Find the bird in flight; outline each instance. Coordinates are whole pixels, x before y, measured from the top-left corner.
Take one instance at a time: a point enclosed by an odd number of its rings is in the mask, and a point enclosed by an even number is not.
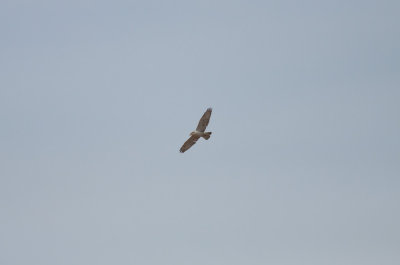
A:
[[[196,143],[199,138],[202,137],[206,140],[208,140],[213,132],[205,132],[205,130],[209,122],[211,116],[212,110],[212,108],[208,108],[205,112],[201,118],[195,131],[191,132],[190,134],[190,138],[184,143],[180,149],[180,152],[183,153]]]

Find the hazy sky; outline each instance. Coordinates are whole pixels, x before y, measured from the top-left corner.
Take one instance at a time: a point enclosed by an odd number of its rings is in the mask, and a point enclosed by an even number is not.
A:
[[[107,265],[111,264],[166,265],[293,265],[301,264],[312,265],[400,265],[400,1],[339,0],[333,1],[122,1],[56,1],[2,0],[0,8],[0,265]],[[183,155],[178,151],[208,106],[214,109],[209,128],[213,133],[209,141],[201,140]]]

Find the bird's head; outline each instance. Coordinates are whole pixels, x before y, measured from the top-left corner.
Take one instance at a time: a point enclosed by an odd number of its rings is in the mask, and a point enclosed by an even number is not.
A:
[[[193,136],[195,133],[195,131],[192,131],[190,134],[190,136]]]

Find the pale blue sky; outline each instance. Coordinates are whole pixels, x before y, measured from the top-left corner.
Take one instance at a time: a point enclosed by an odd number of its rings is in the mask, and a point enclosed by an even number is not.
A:
[[[0,11],[0,264],[74,265],[103,264],[227,265],[302,264],[353,265],[400,264],[400,1],[169,1],[27,1],[2,1]],[[214,133],[208,142],[201,140],[185,154],[177,152],[207,107],[214,107],[209,128]]]

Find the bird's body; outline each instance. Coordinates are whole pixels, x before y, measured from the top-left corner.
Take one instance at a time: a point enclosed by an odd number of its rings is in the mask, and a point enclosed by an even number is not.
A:
[[[208,108],[201,118],[195,131],[190,132],[190,138],[184,143],[180,149],[180,152],[183,153],[196,143],[199,138],[201,137],[207,140],[209,139],[212,133],[213,132],[205,132],[205,130],[209,122],[211,116],[212,110],[211,108]]]
[[[207,140],[210,138],[211,132],[204,132],[194,131],[190,133],[190,136],[202,137]]]

